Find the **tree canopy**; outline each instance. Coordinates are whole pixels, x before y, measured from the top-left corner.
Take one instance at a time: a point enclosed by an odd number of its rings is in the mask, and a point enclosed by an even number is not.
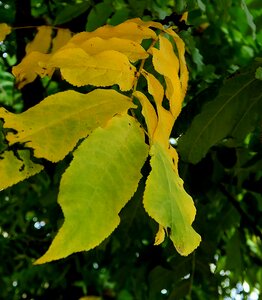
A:
[[[262,220],[262,179],[262,118],[262,8],[260,0],[241,0],[223,1],[191,0],[172,1],[146,0],[63,1],[21,0],[0,1],[0,250],[2,262],[0,268],[0,296],[4,299],[136,300],[183,299],[260,299],[262,280]]]

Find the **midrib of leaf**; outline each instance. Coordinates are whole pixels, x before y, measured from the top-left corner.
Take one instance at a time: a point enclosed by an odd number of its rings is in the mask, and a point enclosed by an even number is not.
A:
[[[258,101],[262,98],[262,94],[258,96],[256,101],[253,101],[252,103],[244,113],[241,117],[239,121],[236,125],[232,131],[232,136],[234,136],[234,132],[237,131],[238,126],[240,125],[243,119],[245,119],[246,116],[253,107],[254,106],[256,105]]]
[[[194,141],[192,145],[188,154],[188,158],[190,157],[192,152],[193,152],[194,148],[195,145],[202,135],[202,134],[217,117],[217,116],[231,101],[233,99],[241,92],[250,84],[256,80],[257,79],[252,79],[235,93],[230,97],[229,98],[220,108],[214,115],[206,124],[200,132],[199,134]],[[218,96],[219,98],[219,95]]]

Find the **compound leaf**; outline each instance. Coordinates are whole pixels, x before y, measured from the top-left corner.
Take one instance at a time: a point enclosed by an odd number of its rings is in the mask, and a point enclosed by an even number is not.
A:
[[[100,244],[105,238],[109,236],[118,225],[120,220],[118,215],[120,211],[132,196],[136,190],[141,177],[140,170],[144,163],[148,154],[148,147],[144,142],[144,135],[136,120],[128,115],[116,116],[108,122],[105,128],[97,128],[78,148],[74,153],[74,158],[69,167],[62,177],[58,199],[63,211],[66,220],[52,243],[49,249],[41,258],[36,261],[36,265],[65,257],[73,253],[91,249]]]

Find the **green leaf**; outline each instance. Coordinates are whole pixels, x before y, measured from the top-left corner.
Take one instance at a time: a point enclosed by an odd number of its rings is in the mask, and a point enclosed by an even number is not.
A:
[[[256,25],[255,25],[253,17],[248,8],[246,4],[246,1],[245,0],[241,0],[241,7],[244,11],[246,16],[247,22],[252,31],[253,37],[254,40],[256,37]]]
[[[77,17],[86,11],[90,6],[90,2],[88,1],[84,1],[80,3],[76,3],[73,5],[66,5],[64,9],[59,12],[56,16],[54,23],[54,25],[57,25],[62,24],[68,22]]]
[[[128,19],[128,17],[130,13],[130,9],[128,7],[124,7],[120,9],[115,11],[112,17],[109,22],[109,24],[113,25],[114,26],[119,24],[123,22]]]
[[[112,3],[108,2],[103,2],[98,4],[93,8],[88,16],[88,18],[86,26],[86,30],[88,31],[92,31],[101,26],[105,24],[110,16],[114,11],[114,9]]]
[[[261,80],[262,80],[262,67],[258,67],[255,74],[256,79]]]
[[[221,89],[219,94],[215,100],[207,103],[203,108],[202,112],[194,118],[191,126],[188,130],[178,141],[178,151],[183,159],[188,162],[195,163],[199,162],[206,154],[210,148],[218,142],[227,137],[233,137],[237,140],[242,140],[256,125],[259,120],[259,116],[262,106],[262,86],[260,80],[255,79],[253,68],[252,71],[247,71],[228,80]]]
[[[118,214],[132,196],[136,190],[141,177],[140,170],[144,163],[148,154],[148,148],[144,141],[144,135],[136,120],[128,115],[114,117],[109,121],[105,128],[97,128],[79,147],[74,153],[74,159],[62,177],[58,199],[63,211],[65,217],[65,221],[46,254],[39,259],[36,263],[38,264],[65,257],[75,252],[92,249],[98,245],[113,232],[114,229],[118,226],[120,219]]]
[[[149,215],[165,228],[171,229],[170,237],[173,242],[176,249],[182,255],[188,255],[198,246],[201,240],[200,236],[195,232],[191,225],[195,218],[196,210],[192,199],[186,192],[183,187],[183,182],[177,173],[173,168],[173,163],[167,152],[158,144],[154,144],[151,148],[150,153],[151,157],[151,166],[152,170],[147,180],[144,196],[144,206]]]
[[[129,98],[113,90],[97,89],[87,94],[83,94],[70,90],[65,92],[61,92],[46,98],[39,104],[28,110],[20,114],[14,114],[9,112],[2,108],[0,110],[0,118],[4,118],[4,128],[13,128],[16,132],[10,132],[6,135],[10,145],[17,143],[25,144],[26,146],[34,149],[34,156],[47,159],[53,162],[61,161],[75,147],[79,139],[86,137],[91,131],[103,124],[117,113],[121,113],[126,111],[131,107],[135,107],[132,103]]]
[[[16,157],[12,151],[6,151],[0,155],[0,191],[15,184],[38,173],[43,169],[43,165],[33,163],[30,159],[30,152],[27,150],[19,150]]]

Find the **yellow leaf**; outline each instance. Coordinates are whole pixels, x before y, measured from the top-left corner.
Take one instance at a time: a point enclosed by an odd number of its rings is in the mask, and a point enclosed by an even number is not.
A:
[[[0,190],[4,189],[13,185],[25,179],[38,173],[43,170],[43,166],[33,163],[30,159],[30,152],[27,150],[17,150],[17,158],[12,151],[6,151],[0,155]]]
[[[182,39],[178,36],[176,32],[175,32],[170,28],[165,31],[172,36],[176,44],[176,45],[178,52],[180,67],[180,72],[179,77],[180,75],[180,80],[181,84],[183,97],[185,97],[186,92],[187,90],[188,80],[189,76],[188,71],[186,64],[185,55],[185,45]]]
[[[34,51],[33,51],[24,57],[20,64],[17,65],[12,68],[12,72],[13,74],[16,78],[16,83],[18,88],[20,89],[26,85],[27,84],[34,81],[39,74],[42,78],[45,75],[51,76],[53,73],[54,69],[52,68],[48,68],[44,69],[40,66],[39,62],[44,61],[48,61],[50,54],[46,54]]]
[[[173,163],[170,156],[164,148],[157,143],[152,145],[150,152],[151,158],[150,162],[152,170],[147,179],[143,203],[148,214],[164,228],[170,228],[170,237],[173,242],[176,249],[182,255],[189,255],[193,250],[199,246],[201,238],[197,232],[191,226],[195,218],[196,210],[192,198],[188,195],[184,189],[182,180],[173,168]],[[163,233],[160,234],[162,237]]]
[[[64,158],[76,145],[79,139],[86,137],[91,131],[105,123],[117,113],[121,113],[125,112],[131,107],[135,107],[129,98],[113,90],[97,89],[87,94],[83,94],[70,90],[65,92],[61,92],[46,98],[37,105],[20,114],[13,114],[0,107],[0,118],[4,119],[4,128],[12,128],[17,132],[9,132],[6,137],[10,145],[17,143],[24,144],[28,147],[33,148],[35,157],[45,158],[53,162],[56,162]]]
[[[35,37],[33,41],[27,45],[27,54],[19,64],[13,67],[12,72],[16,78],[16,83],[18,88],[21,89],[27,84],[34,81],[38,75],[42,77],[47,76],[51,77],[54,71],[54,68],[43,68],[43,65],[46,65],[50,58],[52,53],[56,52],[59,49],[66,44],[71,37],[71,32],[66,29],[58,29],[56,37],[53,40],[53,47],[51,51],[50,50],[52,28],[47,26],[38,27],[38,32]],[[49,54],[45,54],[49,51]]]
[[[150,93],[152,95],[155,101],[157,109],[158,120],[156,129],[155,129],[153,137],[153,140],[159,142],[163,147],[167,149],[169,146],[169,138],[175,121],[173,115],[162,106],[163,97],[164,95],[164,91],[162,86],[158,80],[151,74],[147,72],[143,71],[142,73],[145,77],[147,81],[149,94]]]
[[[103,39],[107,39],[115,37],[115,38],[126,39],[134,41],[140,44],[143,39],[156,39],[157,36],[155,32],[146,26],[132,22],[132,20],[130,20],[120,24],[116,26],[106,25],[99,28],[92,32],[84,32],[77,34],[72,38],[70,42],[77,44],[78,43],[82,43],[87,40],[94,37],[99,37]]]
[[[181,89],[181,83],[179,79],[179,61],[175,53],[172,45],[170,41],[165,37],[159,36],[160,44],[160,49],[152,48],[153,58],[153,63],[155,70],[159,73],[164,76],[166,84],[166,95],[169,100],[170,104],[170,110],[173,115],[176,119],[179,114],[181,110],[182,106],[183,97]]]
[[[138,24],[139,26],[146,27],[146,28],[151,27],[162,30],[163,30],[164,32],[165,28],[161,23],[153,21],[144,21],[139,18],[134,18],[129,20],[125,21],[127,22],[130,22]]]
[[[5,23],[0,23],[0,42],[5,40],[6,36],[11,33],[11,27],[9,26]]]
[[[63,46],[70,40],[72,36],[72,32],[68,29],[58,29],[57,31],[57,35],[55,37],[52,42],[52,48],[51,53],[54,53]]]
[[[81,144],[74,152],[74,157],[69,167],[63,175],[59,190],[58,201],[63,211],[65,217],[65,221],[48,250],[35,264],[40,264],[65,257],[75,252],[90,250],[98,245],[113,232],[120,222],[119,213],[133,195],[137,188],[141,175],[140,171],[148,155],[148,148],[144,141],[144,135],[137,121],[126,114],[122,116],[116,116],[109,121],[104,128],[98,128],[86,139]]]
[[[155,242],[154,245],[159,245],[164,241],[165,237],[165,230],[163,226],[159,225],[159,229],[157,233],[155,238]]]
[[[26,47],[26,53],[28,54],[33,51],[37,51],[43,53],[47,53],[50,47],[52,38],[51,39],[52,31],[52,27],[48,26],[41,26],[37,28],[39,30],[38,31],[34,38],[32,42],[28,43]]]
[[[148,86],[148,91],[153,97],[158,108],[162,106],[162,103],[164,95],[164,91],[163,87],[159,81],[150,73],[145,71],[146,70],[142,70],[142,75],[146,78]]]
[[[148,54],[141,45],[131,40],[116,38],[103,39],[99,37],[93,37],[84,42],[80,45],[81,48],[85,50],[87,54],[93,55],[106,50],[114,50],[122,53],[126,56],[128,57],[131,62],[135,62],[140,59],[144,59],[148,57]]]
[[[126,91],[131,89],[133,85],[135,77],[135,67],[131,65],[126,56],[119,52],[112,50],[104,51],[95,55],[90,55],[80,48],[65,48],[54,54],[48,63],[46,67],[56,67],[60,68],[62,76],[70,83],[77,86],[81,86],[90,84],[96,86],[101,86],[103,87],[118,84],[121,90]]]
[[[148,99],[142,92],[138,91],[135,91],[133,95],[139,100],[142,106],[142,113],[145,119],[147,127],[148,133],[150,140],[150,142],[152,142],[154,133],[157,126],[157,121],[158,123],[156,111],[153,106]]]

